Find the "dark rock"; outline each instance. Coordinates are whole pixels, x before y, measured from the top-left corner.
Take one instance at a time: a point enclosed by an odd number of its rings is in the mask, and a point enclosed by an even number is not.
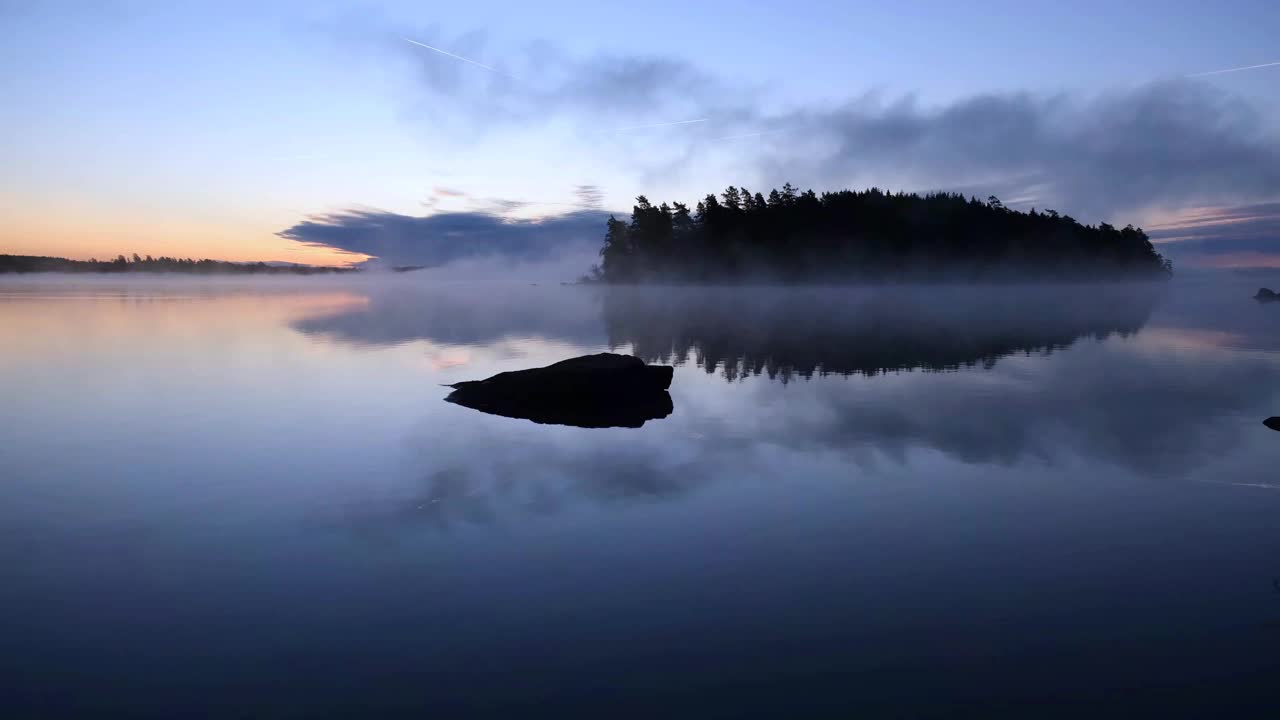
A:
[[[673,376],[673,368],[666,366],[649,366],[637,357],[605,353],[565,360],[546,367],[500,373],[484,380],[455,383],[446,401],[488,413],[546,424],[559,424],[593,428],[612,427],[641,427],[647,420],[664,418],[672,412],[673,404],[667,391]]]
[[[1262,302],[1269,302],[1278,300],[1280,297],[1277,293],[1270,289],[1263,287],[1265,288],[1260,288],[1254,296],[1254,299]]]
[[[1263,421],[1263,423],[1268,428],[1276,431],[1280,431],[1280,416],[1272,416]]]

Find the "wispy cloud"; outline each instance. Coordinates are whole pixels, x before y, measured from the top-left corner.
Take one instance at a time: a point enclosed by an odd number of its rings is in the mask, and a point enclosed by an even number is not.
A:
[[[1176,263],[1224,267],[1247,266],[1280,266],[1280,201],[1233,207],[1203,208],[1182,213],[1165,222],[1147,226],[1154,241],[1161,244],[1160,250],[1174,259]]]
[[[1280,66],[1280,62],[1270,62],[1261,64],[1231,68],[1190,74],[1186,76],[1190,78],[1210,76],[1229,73]]]
[[[914,190],[955,190],[984,197],[988,194],[1070,214],[1085,222],[1129,222],[1158,210],[1263,203],[1280,197],[1280,148],[1274,120],[1247,99],[1206,82],[1181,77],[1125,88],[1059,93],[1005,91],[980,93],[931,104],[910,93],[852,92],[842,100],[784,106],[758,85],[714,73],[678,57],[609,54],[577,57],[546,44],[531,52],[500,55],[528,78],[527,82],[494,84],[486,74],[469,72],[468,64],[493,72],[497,67],[477,61],[476,36],[462,35],[457,41],[404,42],[418,30],[385,27],[375,35],[402,59],[450,46],[465,53],[441,52],[457,62],[413,63],[418,82],[406,96],[414,111],[405,115],[461,142],[479,142],[492,132],[534,133],[538,127],[574,127],[595,142],[608,144],[611,164],[633,174],[639,191],[652,185],[683,185],[695,175],[715,185],[731,182],[758,187],[792,182],[817,188],[873,185]],[[1278,61],[1195,73],[1193,78],[1280,67]],[[686,129],[690,131],[642,132],[651,128]]]
[[[582,184],[575,186],[573,195],[577,198],[577,204],[583,208],[594,209],[598,209],[603,205],[604,197],[604,192],[599,186],[590,184]]]
[[[708,118],[686,120],[627,126],[613,129],[616,132],[623,132],[644,129],[657,128],[675,126],[695,124],[708,122]]]
[[[521,79],[516,76],[496,68],[466,57],[452,53],[436,47],[403,36],[404,41],[440,54],[483,69],[487,71],[508,77],[517,80]]]
[[[576,122],[586,127],[613,127],[613,133],[636,142],[613,150],[639,177],[669,182],[683,173],[726,175],[726,160],[714,156],[723,143],[734,142],[733,180],[757,186],[790,182],[818,187],[874,185],[916,190],[959,190],[983,196],[1034,197],[1033,204],[1069,213],[1086,222],[1117,221],[1144,209],[1265,202],[1280,195],[1280,144],[1275,139],[1272,121],[1240,96],[1185,78],[1096,93],[993,92],[929,106],[909,93],[894,98],[882,92],[865,92],[833,105],[812,103],[790,109],[772,108],[761,91],[720,79],[687,62],[672,58],[614,56],[576,61],[553,53],[537,83],[495,90],[428,75],[423,89],[456,101],[432,106],[433,112],[460,113],[459,126],[471,129],[487,123],[526,127],[533,123]],[[640,147],[644,129],[698,127],[698,132],[665,133],[663,153]]]
[[[785,129],[777,129],[773,130],[769,130],[736,134],[708,138],[708,141],[728,141],[753,138],[780,133],[788,131]]]

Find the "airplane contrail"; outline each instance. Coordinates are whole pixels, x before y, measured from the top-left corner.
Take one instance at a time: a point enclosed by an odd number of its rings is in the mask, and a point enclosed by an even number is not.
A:
[[[485,64],[426,44],[406,37],[401,37],[405,41],[457,60],[465,62],[497,74],[505,76],[513,79],[520,80],[516,76]]]
[[[1280,66],[1280,62],[1272,62],[1262,64],[1233,68],[1204,72],[1196,73],[1187,75],[1186,77],[1201,77],[1263,68]]]
[[[633,130],[652,128],[683,125],[708,122],[707,118],[696,119],[641,125],[616,128],[614,132],[621,132]]]

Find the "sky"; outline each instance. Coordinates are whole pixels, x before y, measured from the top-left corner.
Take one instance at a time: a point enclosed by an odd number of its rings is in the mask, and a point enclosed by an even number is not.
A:
[[[1203,73],[1280,62],[1280,4],[1269,0],[1229,2],[917,2],[797,1],[789,3],[547,0],[540,2],[162,2],[0,0],[0,252],[89,258],[127,253],[339,264],[376,256],[393,263],[437,265],[471,257],[548,260],[598,244],[606,212],[628,213],[635,196],[690,202],[732,184],[760,191],[789,182],[821,191],[863,187],[996,194],[1013,207],[1055,208],[1085,222],[1140,223],[1179,262],[1216,266],[1280,265],[1280,65],[1213,74]]]

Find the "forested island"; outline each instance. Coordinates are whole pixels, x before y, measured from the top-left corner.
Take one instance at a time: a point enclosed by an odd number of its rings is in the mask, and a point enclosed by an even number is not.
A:
[[[263,262],[239,263],[206,259],[197,260],[162,256],[157,258],[135,254],[128,258],[123,255],[104,261],[93,259],[86,261],[55,257],[12,255],[2,254],[0,258],[0,273],[131,273],[139,272],[156,273],[217,274],[263,274],[308,275],[357,272],[352,268],[322,267],[287,264],[283,265],[269,264]]]
[[[890,193],[874,188],[864,191],[800,192],[789,184],[766,195],[731,186],[719,196],[708,195],[692,210],[681,202],[655,206],[644,196],[638,197],[629,222],[610,217],[600,255],[603,261],[584,279],[610,283],[765,281],[796,282],[847,282],[973,280],[1163,278],[1172,274],[1172,263],[1157,252],[1144,231],[1131,225],[1120,230],[1108,224],[1086,225],[1053,210],[1024,212],[1007,208],[994,196],[984,201],[951,193]]]

